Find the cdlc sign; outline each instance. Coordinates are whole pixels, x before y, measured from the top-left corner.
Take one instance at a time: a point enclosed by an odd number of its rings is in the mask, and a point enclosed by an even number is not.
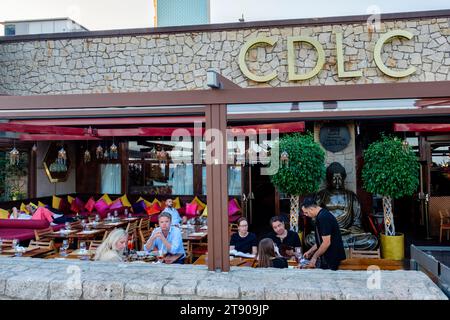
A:
[[[321,44],[313,38],[304,36],[292,36],[287,38],[288,62],[288,77],[289,81],[307,80],[318,74],[323,67],[325,60],[325,53]],[[413,34],[404,30],[396,30],[385,33],[381,36],[376,43],[374,49],[374,60],[377,67],[385,74],[391,77],[398,78],[405,77],[415,72],[416,68],[412,66],[404,70],[394,70],[386,66],[383,62],[381,56],[382,49],[385,43],[396,37],[405,38],[409,40],[413,38]],[[258,82],[266,82],[274,79],[277,75],[275,71],[263,76],[257,75],[249,70],[245,60],[248,52],[252,47],[258,44],[266,44],[274,47],[277,40],[270,37],[258,37],[247,42],[241,49],[239,56],[239,66],[244,75],[251,80]],[[303,74],[299,74],[295,72],[295,58],[294,43],[309,43],[317,52],[318,56],[316,64],[314,68],[308,72]],[[345,71],[344,67],[343,38],[342,33],[336,32],[337,69],[339,78],[361,77],[363,72],[359,71]]]

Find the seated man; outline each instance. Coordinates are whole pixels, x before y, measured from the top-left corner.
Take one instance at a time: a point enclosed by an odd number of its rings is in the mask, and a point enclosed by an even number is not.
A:
[[[148,241],[145,243],[144,248],[145,251],[160,250],[164,251],[169,254],[183,254],[175,263],[184,263],[185,251],[183,246],[181,230],[177,227],[171,226],[171,215],[166,212],[162,212],[158,217],[158,221],[159,227],[154,229]]]
[[[171,223],[171,224],[175,226],[179,226],[185,221],[186,217],[183,217],[183,221],[181,218],[176,208],[173,207],[173,200],[170,198],[168,198],[165,202],[166,206],[162,212],[166,212],[170,214],[172,218]]]
[[[296,232],[290,230],[286,230],[284,222],[282,216],[275,216],[271,218],[270,223],[273,230],[265,237],[272,239],[274,243],[275,243],[279,250],[281,255],[288,258],[294,256],[294,249],[297,247],[301,247],[301,244],[299,236]]]

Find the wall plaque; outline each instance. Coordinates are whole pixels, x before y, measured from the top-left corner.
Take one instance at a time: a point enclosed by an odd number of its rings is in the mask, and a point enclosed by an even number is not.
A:
[[[325,124],[320,128],[319,138],[322,145],[326,150],[335,153],[344,150],[348,145],[351,139],[350,132],[347,125],[343,124],[339,124],[333,123],[335,124]]]

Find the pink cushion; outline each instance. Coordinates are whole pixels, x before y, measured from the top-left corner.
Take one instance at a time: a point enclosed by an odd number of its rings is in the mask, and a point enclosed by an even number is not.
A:
[[[91,197],[87,202],[85,206],[85,208],[88,212],[92,212],[95,207],[95,201],[93,197]]]
[[[189,218],[198,216],[197,215],[197,210],[198,204],[196,203],[190,203],[186,204],[186,211],[185,215]]]
[[[108,209],[113,210],[118,210],[122,208],[123,206],[122,202],[119,197],[118,199],[117,199],[111,203],[110,208]]]
[[[96,202],[95,207],[95,208],[99,214],[102,214],[107,212],[109,208],[109,206],[104,199],[100,199]]]
[[[44,220],[35,220],[7,219],[0,219],[0,229],[43,229],[48,227],[49,226],[49,222]]]
[[[241,209],[237,204],[235,199],[230,199],[228,203],[228,215],[231,216],[235,215],[237,212],[241,211]]]

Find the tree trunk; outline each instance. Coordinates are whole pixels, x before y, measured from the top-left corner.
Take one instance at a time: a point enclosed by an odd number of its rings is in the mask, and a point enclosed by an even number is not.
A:
[[[392,208],[392,201],[391,197],[387,196],[383,196],[383,204],[384,218],[385,230],[385,234],[389,236],[394,236],[395,234],[395,230],[393,213]]]
[[[291,195],[290,198],[290,230],[295,231],[293,232],[298,232],[298,227],[299,207],[299,196],[297,195]]]

